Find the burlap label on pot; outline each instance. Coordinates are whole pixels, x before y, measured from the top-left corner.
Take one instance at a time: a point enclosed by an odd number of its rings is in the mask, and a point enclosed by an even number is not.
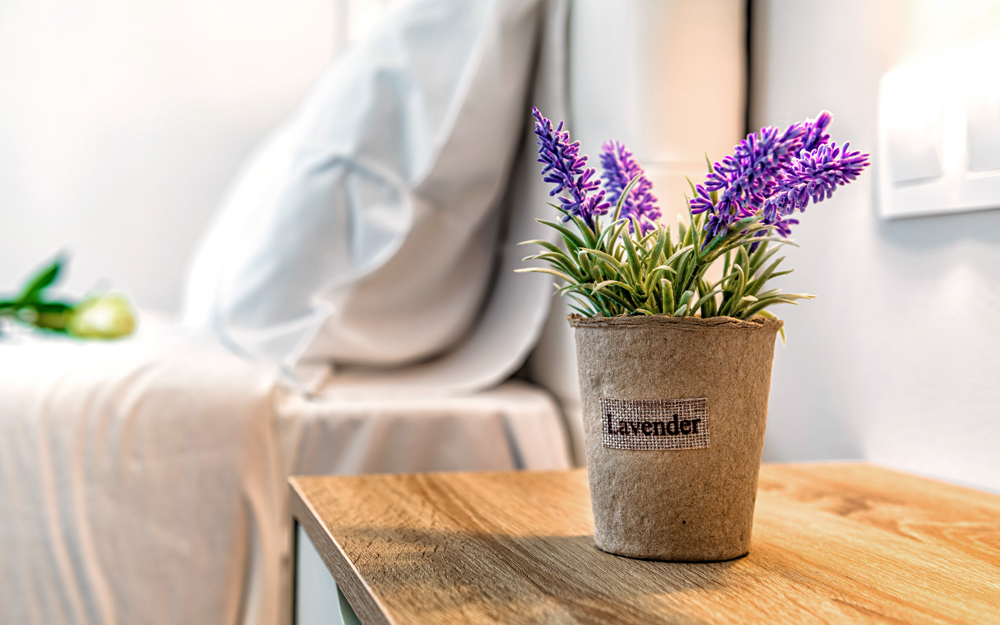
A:
[[[710,446],[708,403],[707,398],[663,399],[640,400],[628,399],[619,399],[604,397],[601,401],[603,428],[603,445],[608,448],[628,450],[673,450],[706,448]]]

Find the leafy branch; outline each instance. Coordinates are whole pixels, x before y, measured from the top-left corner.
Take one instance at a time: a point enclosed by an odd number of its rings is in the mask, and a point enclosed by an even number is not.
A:
[[[545,250],[523,260],[544,260],[549,267],[531,267],[515,270],[524,273],[534,272],[551,274],[564,282],[557,292],[574,300],[571,307],[582,315],[611,317],[630,314],[713,317],[724,316],[745,320],[757,314],[774,317],[766,308],[779,304],[793,304],[812,295],[783,293],[779,288],[767,288],[771,280],[789,274],[792,270],[778,270],[785,257],[774,258],[783,245],[795,243],[769,234],[773,227],[761,223],[758,216],[733,223],[725,234],[706,243],[701,215],[689,215],[688,225],[680,224],[676,233],[662,225],[644,235],[630,234],[627,219],[617,218],[605,226],[597,219],[593,229],[580,218],[564,212],[576,231],[560,223],[538,220],[559,232],[563,247],[539,239],[522,243],[540,245]],[[723,265],[722,277],[713,283],[706,279],[707,270],[720,259]],[[632,232],[642,232],[635,223]],[[620,214],[621,199],[615,214]]]
[[[21,324],[60,334],[67,334],[81,338],[117,338],[131,334],[135,327],[135,316],[127,296],[115,293],[96,293],[75,303],[47,298],[47,291],[61,278],[66,260],[60,255],[28,280],[17,296],[0,301],[0,318],[8,318]]]

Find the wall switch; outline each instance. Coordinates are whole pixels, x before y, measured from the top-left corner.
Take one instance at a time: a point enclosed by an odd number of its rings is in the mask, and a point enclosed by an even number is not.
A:
[[[1000,70],[989,60],[1000,57],[999,40],[971,48],[940,55],[892,70],[883,77],[880,87],[878,118],[878,165],[879,211],[884,218],[894,218],[1000,208]]]

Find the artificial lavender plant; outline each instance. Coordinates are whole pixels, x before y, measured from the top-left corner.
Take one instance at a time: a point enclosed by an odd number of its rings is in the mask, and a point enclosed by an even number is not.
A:
[[[691,186],[688,225],[679,224],[676,238],[657,221],[661,214],[650,182],[630,151],[619,142],[604,143],[600,159],[604,172],[599,183],[576,142],[572,142],[561,121],[556,127],[535,108],[533,112],[544,181],[555,184],[549,195],[559,198],[554,206],[562,215],[561,223],[538,220],[560,232],[565,248],[540,240],[524,242],[541,245],[545,251],[524,260],[545,260],[550,266],[523,268],[519,272],[542,272],[555,275],[567,283],[558,290],[576,300],[570,305],[584,316],[655,315],[749,318],[756,314],[773,318],[767,307],[813,297],[805,294],[788,294],[767,286],[769,281],[792,271],[777,271],[784,258],[772,259],[798,222],[795,213],[832,196],[835,189],[854,180],[869,163],[869,156],[832,142],[826,131],[833,119],[829,111],[783,130],[766,126],[737,144],[733,154],[709,166],[705,183]],[[723,277],[711,283],[706,277],[708,268],[721,259]]]

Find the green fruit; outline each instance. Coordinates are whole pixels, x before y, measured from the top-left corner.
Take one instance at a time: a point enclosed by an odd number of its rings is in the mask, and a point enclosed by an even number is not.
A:
[[[88,296],[72,309],[66,328],[71,335],[81,338],[113,339],[130,335],[135,329],[136,319],[131,302],[125,293],[105,293]]]

